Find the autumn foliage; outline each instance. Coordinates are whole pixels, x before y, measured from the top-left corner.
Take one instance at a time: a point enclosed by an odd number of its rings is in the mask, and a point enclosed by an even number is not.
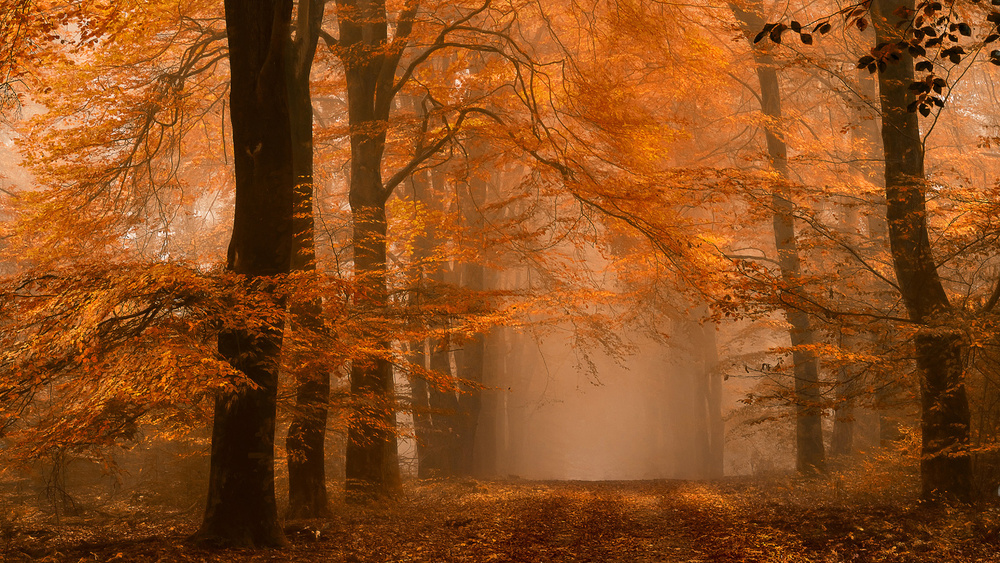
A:
[[[995,95],[1000,11],[980,3],[926,2],[668,4],[641,0],[536,3],[516,1],[277,3],[295,12],[274,37],[281,62],[256,61],[288,82],[239,79],[222,1],[11,0],[0,15],[0,190],[0,304],[0,455],[5,479],[65,454],[102,462],[112,472],[125,450],[151,440],[176,441],[205,434],[215,413],[264,386],[247,373],[265,367],[277,376],[277,428],[301,428],[321,410],[320,434],[332,444],[318,463],[338,469],[327,481],[377,495],[398,493],[398,443],[413,443],[414,476],[506,477],[529,467],[515,448],[530,425],[517,404],[563,348],[581,379],[601,385],[602,371],[664,357],[656,388],[690,432],[689,468],[664,477],[708,478],[792,468],[845,480],[872,458],[912,479],[923,467],[923,496],[981,500],[994,488],[1000,418],[997,372],[998,236]],[[780,517],[727,500],[731,492],[681,487],[686,519],[715,531],[706,549],[723,551],[717,531],[731,520],[787,531]],[[265,117],[248,103],[276,110],[266,123],[289,144],[273,154],[267,133],[250,143],[238,120]],[[791,544],[859,554],[867,539],[835,545],[788,535]],[[940,491],[925,480],[944,466],[969,474]],[[258,175],[252,197],[243,174],[260,174],[265,161],[281,173]],[[255,360],[265,339],[275,348],[274,361]],[[571,489],[554,502],[577,507],[581,493]],[[639,502],[644,490],[597,504]],[[308,450],[279,446],[277,456],[308,456]],[[250,256],[247,236],[272,253]],[[518,492],[487,490],[488,503]],[[711,515],[689,504],[721,506]],[[286,134],[295,116],[306,125]]]

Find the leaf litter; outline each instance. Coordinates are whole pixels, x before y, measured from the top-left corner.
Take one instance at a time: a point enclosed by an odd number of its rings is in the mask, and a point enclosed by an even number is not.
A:
[[[0,537],[0,562],[278,562],[402,563],[407,562],[514,562],[675,563],[882,562],[915,563],[938,561],[986,563],[1000,561],[1000,509],[994,504],[968,507],[920,506],[908,498],[875,498],[834,490],[828,480],[773,477],[766,479],[733,478],[710,482],[680,481],[612,481],[602,482],[434,480],[412,482],[398,501],[358,505],[335,502],[332,518],[285,522],[289,545],[283,549],[210,551],[190,545],[185,539],[196,530],[201,516],[197,508],[182,511],[153,506],[91,512],[83,516],[55,518],[37,511],[5,520]]]

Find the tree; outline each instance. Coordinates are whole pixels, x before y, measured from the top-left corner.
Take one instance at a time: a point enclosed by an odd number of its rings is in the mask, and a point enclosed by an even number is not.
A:
[[[486,199],[489,182],[493,176],[485,169],[496,163],[482,162],[490,148],[486,142],[473,138],[468,141],[467,157],[469,164],[465,171],[460,193],[459,209],[472,241],[468,241],[473,250],[472,258],[460,264],[461,287],[480,294],[487,290],[487,272],[483,263],[489,250],[486,243]],[[483,401],[482,386],[484,382],[488,340],[488,333],[477,333],[469,336],[465,343],[458,362],[458,378],[467,384],[461,385],[458,400],[459,406],[456,427],[455,447],[456,451],[456,475],[476,475],[478,463],[475,454],[481,434],[479,427]],[[482,311],[489,307],[480,295],[474,308]]]
[[[294,225],[295,245],[291,260],[291,269],[315,275],[316,265],[313,204],[314,183],[313,176],[313,116],[310,77],[323,19],[325,0],[306,0],[298,3],[294,40],[288,52],[288,83],[292,141],[293,174],[295,179]],[[323,516],[329,514],[325,470],[325,442],[330,393],[330,373],[327,365],[305,358],[301,366],[292,366],[296,376],[296,402],[286,441],[289,482],[289,516],[307,518]],[[318,328],[323,324],[320,318],[322,306],[321,299],[313,297],[304,301],[293,302],[290,308],[293,332],[303,328]]]
[[[289,272],[294,241],[293,216],[295,178],[293,170],[292,141],[286,73],[292,4],[291,0],[263,0],[251,3],[228,0],[225,5],[231,76],[231,110],[236,178],[236,202],[233,233],[228,252],[227,269],[248,277],[252,290],[279,301],[270,278]],[[274,440],[278,371],[282,340],[283,318],[264,318],[258,327],[231,327],[219,334],[219,352],[247,378],[217,398],[213,428],[208,503],[203,524],[195,537],[199,542],[231,546],[251,547],[283,545],[284,538],[278,519],[274,487]]]
[[[418,477],[422,478],[451,476],[455,474],[457,462],[456,449],[456,428],[459,403],[455,393],[451,366],[452,346],[450,337],[434,337],[414,342],[416,365],[421,368],[428,364],[430,379],[418,373],[413,380],[411,389],[414,406],[414,427],[418,456]],[[413,261],[416,268],[413,296],[414,303],[440,301],[439,293],[445,286],[449,272],[447,264],[436,250],[443,245],[442,234],[445,218],[446,195],[442,192],[445,181],[443,170],[437,167],[427,171],[419,171],[410,176],[414,205],[426,211],[428,221],[423,233],[418,234],[413,245]],[[448,327],[428,326],[426,330],[441,332]],[[424,353],[425,341],[430,355]],[[444,318],[443,322],[448,323],[450,319]]]
[[[913,0],[878,0],[873,3],[877,43],[887,46],[885,54],[897,60],[877,65],[882,115],[882,137],[885,159],[886,214],[891,252],[899,290],[911,320],[916,326],[914,340],[917,364],[921,374],[921,494],[926,500],[942,495],[968,501],[971,497],[971,460],[968,450],[970,416],[964,378],[964,358],[969,350],[967,336],[953,325],[955,314],[939,277],[928,234],[926,199],[927,181],[924,172],[924,152],[917,113],[907,108],[916,103],[915,90],[909,87],[914,81],[913,58],[909,51],[894,46],[912,26]]]
[[[390,43],[387,10],[384,2],[363,2],[356,0],[338,0],[337,7],[339,34],[336,45],[345,69],[350,130],[351,166],[349,199],[352,213],[355,277],[362,289],[358,294],[358,305],[375,310],[384,310],[387,305],[386,266],[386,241],[387,231],[385,203],[394,187],[384,185],[382,177],[382,159],[385,143],[385,130],[394,94],[396,71],[412,27],[417,8],[415,3],[408,4],[396,22],[394,38]],[[381,355],[353,359],[350,378],[352,395],[359,404],[355,408],[365,415],[352,418],[348,433],[346,468],[348,493],[360,497],[394,495],[400,486],[396,447],[392,368],[388,358]],[[380,343],[383,350],[390,349],[388,341]]]
[[[768,121],[765,131],[769,161],[777,177],[772,187],[773,227],[782,281],[788,291],[794,293],[800,286],[801,269],[794,224],[794,206],[789,185],[787,147],[780,131],[781,113],[781,97],[775,59],[758,44],[753,46],[753,36],[765,25],[758,13],[761,9],[760,4],[752,4],[745,9],[736,5],[730,5],[743,27],[744,34],[753,47],[759,84],[762,110]],[[815,342],[808,314],[793,303],[784,308],[786,318],[790,325],[789,334],[791,338],[794,370],[796,405],[796,446],[798,471],[808,474],[825,471],[825,457],[822,430],[818,365],[809,347]]]
[[[415,0],[405,3],[397,15],[391,40],[387,4],[381,1],[340,0],[337,4],[339,38],[328,38],[344,67],[347,91],[351,154],[349,199],[353,223],[353,243],[357,306],[376,315],[388,307],[386,202],[396,188],[423,162],[438,152],[460,129],[469,111],[460,108],[453,122],[444,121],[440,133],[418,148],[409,160],[387,179],[383,179],[387,126],[395,97],[412,77],[416,68],[438,50],[464,45],[445,41],[449,33],[468,30],[468,22],[488,8],[489,2],[471,10],[444,26],[428,47],[403,67],[400,62],[410,39],[419,5]],[[349,427],[346,466],[348,495],[355,498],[394,495],[400,485],[396,442],[394,392],[389,335],[380,335],[381,341],[370,353],[353,358],[351,369],[351,393],[356,403]]]

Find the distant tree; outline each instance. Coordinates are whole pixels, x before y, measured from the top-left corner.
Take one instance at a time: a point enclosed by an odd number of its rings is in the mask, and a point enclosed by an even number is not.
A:
[[[452,345],[449,336],[428,338],[414,343],[416,364],[421,368],[426,364],[433,381],[419,375],[413,379],[411,392],[414,405],[414,426],[417,448],[418,477],[423,478],[452,476],[456,469],[456,431],[458,404],[451,365]],[[445,182],[445,170],[438,167],[413,173],[410,179],[413,200],[427,215],[426,225],[416,237],[413,246],[413,261],[416,268],[413,295],[414,304],[439,300],[436,293],[441,291],[451,273],[439,250],[443,245],[446,199],[443,189]],[[427,330],[441,332],[447,326],[428,326]],[[448,323],[450,319],[444,318],[438,322]],[[430,354],[424,351],[425,342]]]

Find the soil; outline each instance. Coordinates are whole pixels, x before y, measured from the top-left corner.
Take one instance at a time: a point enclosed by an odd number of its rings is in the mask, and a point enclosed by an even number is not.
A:
[[[153,507],[108,508],[73,518],[40,515],[6,521],[0,539],[0,562],[28,561],[243,562],[555,562],[659,563],[664,562],[903,562],[1000,562],[1000,509],[996,504],[958,507],[920,505],[910,500],[843,491],[835,484],[786,477],[767,480],[729,479],[712,482],[668,481],[590,482],[480,481],[422,481],[409,483],[405,496],[391,503],[361,505],[335,504],[333,518],[286,522],[289,545],[283,549],[206,551],[189,544],[186,538],[196,530],[200,515],[196,507],[182,512]]]

